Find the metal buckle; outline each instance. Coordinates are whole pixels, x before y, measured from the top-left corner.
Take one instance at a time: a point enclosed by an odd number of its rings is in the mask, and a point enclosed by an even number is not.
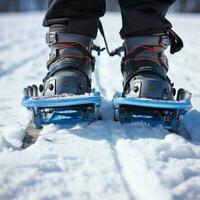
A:
[[[57,33],[55,32],[48,32],[46,35],[46,42],[49,46],[52,45],[57,42]]]
[[[47,67],[49,70],[49,66],[53,63],[52,62],[59,54],[59,50],[57,49],[55,49],[51,51],[49,55],[49,60],[47,62]]]
[[[49,59],[53,59],[59,55],[59,53],[58,49],[52,49],[49,55]]]

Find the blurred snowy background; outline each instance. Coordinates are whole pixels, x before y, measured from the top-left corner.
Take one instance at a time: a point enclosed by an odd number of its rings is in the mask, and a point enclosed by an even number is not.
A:
[[[48,0],[0,0],[0,12],[15,11],[29,11],[44,10],[46,9],[48,4]],[[171,8],[171,11],[176,12],[200,12],[200,0],[177,0]],[[119,9],[118,5],[117,0],[107,0],[107,9],[110,10],[114,11],[118,11]]]

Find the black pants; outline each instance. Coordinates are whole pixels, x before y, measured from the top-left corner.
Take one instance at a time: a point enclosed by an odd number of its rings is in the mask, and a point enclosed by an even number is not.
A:
[[[86,35],[95,38],[97,33],[99,18],[103,16],[105,12],[106,5],[104,0],[49,0],[49,7],[44,20],[43,25],[48,27],[55,24],[66,24],[68,32],[73,33],[77,33]],[[119,0],[119,3],[121,10],[123,26],[120,32],[122,38],[124,38],[135,35],[146,35],[165,31],[167,29],[171,28],[171,24],[165,17],[167,11],[170,5],[176,1],[174,0]]]

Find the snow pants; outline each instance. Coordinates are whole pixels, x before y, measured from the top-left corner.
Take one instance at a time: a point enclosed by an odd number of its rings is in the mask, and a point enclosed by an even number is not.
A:
[[[68,32],[82,34],[94,38],[96,37],[99,23],[99,18],[103,16],[106,9],[106,5],[105,0],[49,0],[49,7],[45,16],[43,24],[44,26],[48,27],[55,24],[66,24]],[[165,18],[166,13],[171,4],[175,3],[175,0],[118,0],[120,6],[122,18],[122,28],[120,32],[121,37],[124,38],[136,35],[150,35],[154,33],[162,32],[172,27],[171,23]]]

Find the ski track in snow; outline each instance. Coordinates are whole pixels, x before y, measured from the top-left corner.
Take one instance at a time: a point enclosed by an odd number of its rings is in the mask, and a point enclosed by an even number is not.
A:
[[[185,48],[179,53],[173,56],[169,55],[170,67],[169,74],[177,87],[184,87],[193,93],[194,109],[187,114],[184,121],[192,136],[192,141],[190,142],[177,135],[169,134],[160,127],[152,128],[145,124],[128,124],[122,125],[112,121],[112,106],[110,101],[115,92],[121,90],[122,77],[120,71],[120,57],[109,58],[104,51],[97,60],[96,71],[94,75],[94,86],[99,89],[104,97],[101,110],[104,120],[89,125],[81,124],[75,126],[61,127],[50,125],[44,128],[37,142],[27,149],[23,150],[21,148],[25,128],[30,118],[30,114],[21,106],[22,90],[26,85],[39,84],[46,72],[45,64],[48,57],[48,48],[44,41],[46,29],[41,27],[43,13],[36,13],[26,14],[18,14],[0,15],[1,40],[0,45],[0,83],[1,87],[0,104],[0,199],[4,200],[11,199],[38,199],[98,199],[161,200],[196,200],[200,199],[200,114],[199,110],[200,106],[199,73],[200,58],[198,54],[200,43],[197,39],[200,34],[200,15],[169,15],[170,19],[174,25],[174,29],[178,32],[185,42]],[[121,41],[118,32],[120,28],[120,14],[108,14],[102,19],[111,50],[121,45]],[[97,44],[104,45],[100,36],[96,40]]]

